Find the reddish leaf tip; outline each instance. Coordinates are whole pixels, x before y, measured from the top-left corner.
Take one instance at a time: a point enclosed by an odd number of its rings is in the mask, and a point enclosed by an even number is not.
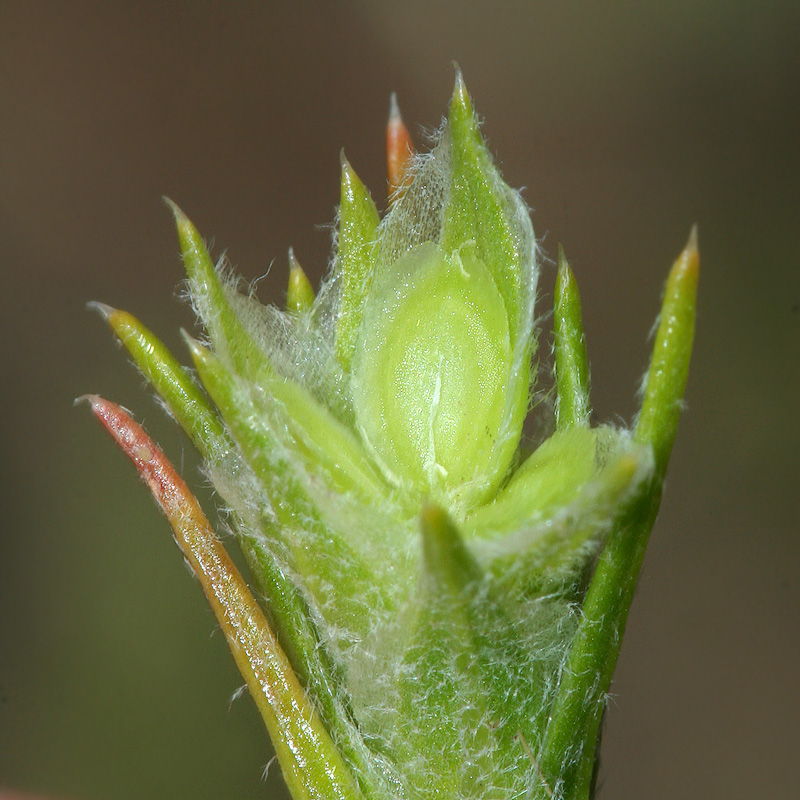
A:
[[[400,123],[402,124],[402,120],[396,92],[391,92],[390,97],[389,125]]]
[[[407,171],[414,155],[414,147],[409,133],[402,119],[395,92],[390,95],[390,109],[386,132],[387,172],[388,185],[390,198],[399,193],[405,180]]]
[[[74,399],[73,406],[76,406],[84,404],[89,404],[93,411],[94,406],[94,402],[99,396],[92,394],[84,394]]]

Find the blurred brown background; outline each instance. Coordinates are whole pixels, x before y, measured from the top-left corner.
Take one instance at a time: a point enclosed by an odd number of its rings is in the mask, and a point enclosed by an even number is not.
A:
[[[628,629],[605,731],[601,798],[795,797],[800,778],[798,466],[798,329],[800,325],[800,6],[792,2],[577,3],[573,2],[441,3],[0,2],[0,263],[2,270],[2,526],[0,540],[0,786],[73,798],[281,798],[276,768],[261,782],[269,756],[266,735],[248,698],[228,703],[241,680],[160,516],[128,464],[73,397],[93,390],[131,407],[198,487],[204,485],[189,447],[152,401],[99,319],[83,310],[93,298],[136,313],[181,354],[180,328],[194,323],[175,292],[182,273],[164,193],[175,199],[249,279],[275,269],[258,287],[263,299],[281,299],[288,245],[317,279],[326,267],[342,146],[377,198],[383,195],[383,130],[390,91],[395,90],[418,142],[421,126],[438,126],[452,89],[452,59],[459,61],[508,183],[522,186],[549,255],[562,240],[582,287],[598,419],[629,421],[665,274],[695,221],[699,223],[702,258],[698,337],[687,402],[666,492]],[[547,265],[540,311],[550,302],[553,268]]]

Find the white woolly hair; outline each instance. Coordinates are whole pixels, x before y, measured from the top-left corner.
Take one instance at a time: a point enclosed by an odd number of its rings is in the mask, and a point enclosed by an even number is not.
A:
[[[351,703],[350,744],[368,763],[366,779],[384,785],[385,795],[415,799],[446,796],[454,799],[523,798],[537,776],[535,759],[548,708],[556,689],[579,613],[574,603],[576,585],[613,518],[594,487],[547,520],[521,521],[519,530],[500,542],[469,544],[484,577],[470,587],[466,608],[470,633],[457,627],[447,598],[439,595],[423,565],[416,517],[403,512],[391,490],[373,502],[331,490],[325,475],[310,469],[286,428],[287,410],[260,388],[239,380],[239,401],[256,431],[272,444],[258,475],[235,454],[208,466],[215,486],[235,513],[241,538],[268,553],[304,595],[325,647],[340,667]],[[354,425],[353,383],[336,358],[334,340],[340,278],[335,261],[310,311],[290,314],[259,304],[251,294],[241,294],[227,271],[220,269],[237,315],[279,374],[302,385],[340,421]],[[449,134],[445,124],[431,153],[413,159],[413,182],[380,224],[376,276],[417,244],[441,239],[451,175]],[[516,248],[523,262],[520,311],[513,341],[512,380],[530,381],[538,251],[526,203],[492,171],[490,178],[511,219]],[[590,530],[574,563],[550,580],[545,593],[519,571],[533,566],[524,553],[544,537],[572,537],[579,528]],[[206,298],[192,286],[192,298],[218,352],[226,347],[215,335],[215,319]],[[496,446],[498,451],[520,438],[508,406]],[[517,564],[498,578],[492,563]],[[651,467],[644,456],[632,487]],[[506,686],[503,697],[493,696],[486,686]],[[294,505],[290,515],[281,508],[288,492]],[[456,784],[442,784],[445,775],[456,775]]]

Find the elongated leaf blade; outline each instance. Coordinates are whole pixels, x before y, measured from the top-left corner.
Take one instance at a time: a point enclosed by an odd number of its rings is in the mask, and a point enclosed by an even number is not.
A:
[[[92,411],[132,461],[172,526],[176,542],[195,573],[225,635],[235,661],[247,684],[268,729],[286,781],[294,797],[304,800],[355,800],[362,796],[351,774],[299,682],[255,599],[216,535],[194,496],[155,443],[122,408],[97,396],[88,396]]]

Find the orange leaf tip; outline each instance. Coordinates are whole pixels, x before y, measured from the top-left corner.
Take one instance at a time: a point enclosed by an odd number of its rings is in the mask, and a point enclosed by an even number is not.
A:
[[[396,196],[403,187],[405,176],[413,158],[414,152],[413,144],[409,133],[402,119],[396,95],[393,91],[390,97],[390,109],[386,132],[387,168],[388,191],[391,198],[396,200]]]

